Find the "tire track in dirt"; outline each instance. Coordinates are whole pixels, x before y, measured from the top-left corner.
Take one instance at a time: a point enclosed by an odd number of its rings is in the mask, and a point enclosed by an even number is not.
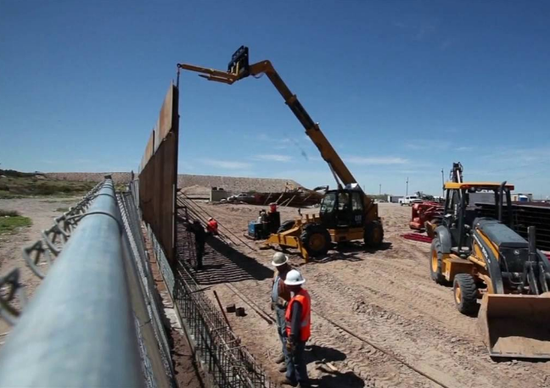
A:
[[[550,387],[550,363],[507,362],[503,363],[491,362],[477,332],[475,320],[461,315],[455,308],[451,289],[433,283],[428,273],[429,245],[402,239],[400,235],[407,232],[410,209],[387,205],[381,206],[386,232],[386,240],[392,243],[391,248],[373,253],[357,251],[358,261],[346,261],[346,255],[335,256],[336,260],[318,264],[312,263],[302,266],[303,260],[292,253],[291,262],[298,265],[308,281],[306,287],[312,295],[314,312],[311,344],[334,349],[345,354],[345,358],[333,362],[342,373],[349,371],[355,373],[369,387],[432,387],[436,385],[376,349],[340,330],[323,319],[318,313],[327,317],[416,367],[451,387],[488,387],[505,385],[512,388],[527,387]],[[249,296],[267,294],[269,287],[267,282],[246,281],[232,284]],[[267,345],[266,338],[272,333],[259,334],[249,341],[255,350],[264,354],[266,347],[276,349],[275,345]],[[244,223],[250,216],[227,210],[227,222],[231,223],[231,213],[236,213],[232,224],[239,230],[245,231]],[[258,261],[268,266],[274,251],[260,251],[254,253]],[[323,378],[328,374],[318,371],[310,363],[308,370],[312,377]],[[323,381],[322,387],[349,387]],[[246,331],[250,332],[255,323],[250,321]],[[282,215],[282,219],[293,218]],[[255,214],[247,210],[243,213]]]
[[[308,346],[317,346],[328,349],[333,349],[345,354],[345,359],[341,361],[330,361],[339,368],[340,373],[353,372],[364,381],[366,387],[390,388],[395,387],[441,387],[430,382],[427,378],[419,374],[398,360],[379,350],[367,343],[350,335],[338,327],[332,324],[316,311],[313,311],[312,322],[314,326],[312,339],[308,342]],[[264,287],[260,284],[247,284],[247,292],[253,291],[257,286]],[[323,376],[316,371],[309,371],[312,378],[318,378]],[[312,293],[313,300],[316,293]],[[241,292],[246,292],[236,287]]]
[[[529,380],[535,386],[544,387],[546,376],[538,373],[528,373],[520,368],[506,369],[488,360],[484,347],[474,345],[466,339],[453,338],[442,326],[424,322],[420,326],[415,319],[408,319],[377,304],[371,303],[355,288],[348,287],[338,279],[328,276],[322,279],[323,288],[317,284],[311,290],[314,310],[323,311],[330,305],[331,315],[338,318],[336,320],[357,333],[364,333],[367,338],[372,339],[375,344],[381,342],[382,348],[390,349],[401,358],[417,366],[424,372],[451,387],[499,386],[504,376],[518,383],[509,383],[510,387],[524,387],[522,376]],[[344,298],[348,303],[335,303],[334,298],[335,293]],[[332,291],[326,292],[327,286]],[[353,304],[350,312],[349,303]],[[407,385],[411,382],[407,380]]]
[[[375,301],[380,301],[387,309],[398,312],[407,312],[407,316],[431,322],[439,322],[446,327],[452,327],[453,331],[464,336],[470,336],[472,323],[471,319],[458,315],[452,299],[451,291],[447,288],[433,283],[426,272],[421,281],[416,279],[412,280],[408,278],[396,280],[396,274],[401,270],[395,270],[390,262],[386,261],[380,265],[371,265],[372,268],[350,267],[342,269],[337,273],[339,280],[359,289]],[[331,275],[326,273],[320,273],[319,276],[323,282],[322,278]],[[354,275],[358,272],[363,273],[361,280]]]

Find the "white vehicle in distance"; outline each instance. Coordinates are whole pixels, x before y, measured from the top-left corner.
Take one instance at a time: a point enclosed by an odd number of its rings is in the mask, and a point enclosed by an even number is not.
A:
[[[398,201],[401,206],[406,206],[404,205],[411,206],[413,205],[411,204],[423,202],[417,195],[412,195],[410,196],[406,196],[402,198],[398,198],[400,199]]]

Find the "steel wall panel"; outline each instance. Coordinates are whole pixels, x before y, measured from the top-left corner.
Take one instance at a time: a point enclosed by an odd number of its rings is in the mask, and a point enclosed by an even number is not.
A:
[[[160,133],[158,121],[157,119],[157,123],[154,128],[154,146],[152,150],[153,154],[157,152],[158,148],[160,145],[162,141],[162,138],[160,137]]]
[[[139,176],[139,188],[140,196],[139,201],[144,221],[149,224],[162,247],[171,266],[174,262],[175,248],[175,212],[177,177],[178,149],[178,89],[171,85],[163,104],[157,124],[148,142],[142,162],[141,172]]]
[[[161,109],[160,111],[159,118],[157,125],[160,132],[159,136],[160,140],[164,139],[170,131],[174,130],[175,127],[174,123],[176,123],[178,119],[177,114],[177,107],[174,107],[174,102],[177,98],[177,91],[175,86],[171,84],[167,93]]]

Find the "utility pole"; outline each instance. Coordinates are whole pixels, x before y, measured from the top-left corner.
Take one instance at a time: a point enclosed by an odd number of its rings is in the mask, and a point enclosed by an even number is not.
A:
[[[406,185],[406,196],[408,196],[408,187],[409,179],[407,176]]]
[[[442,177],[442,198],[444,198],[445,197],[444,192],[444,171],[443,167],[441,171]]]
[[[381,184],[379,184],[379,195],[381,195]]]

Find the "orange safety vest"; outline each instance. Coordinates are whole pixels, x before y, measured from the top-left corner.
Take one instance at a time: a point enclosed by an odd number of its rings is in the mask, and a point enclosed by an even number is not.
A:
[[[311,332],[311,299],[308,292],[302,288],[290,301],[287,307],[285,316],[286,326],[286,332],[289,337],[291,333],[291,319],[292,307],[295,302],[302,304],[302,308],[300,320],[301,324],[300,335],[300,340],[305,342],[310,338]]]

